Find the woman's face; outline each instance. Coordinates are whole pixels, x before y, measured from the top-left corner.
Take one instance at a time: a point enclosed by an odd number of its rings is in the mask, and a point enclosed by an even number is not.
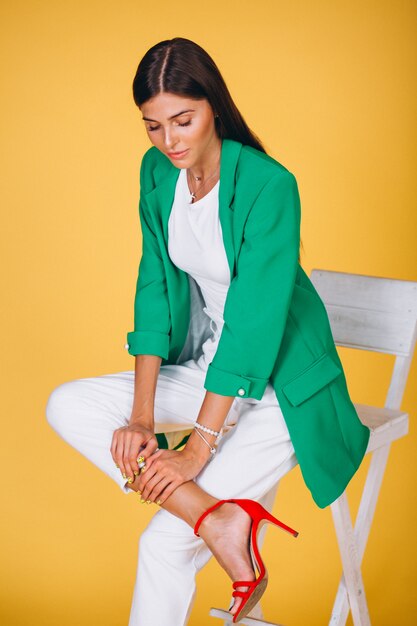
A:
[[[171,160],[174,165],[179,168],[187,168],[203,164],[211,153],[215,154],[222,143],[215,130],[214,115],[212,108],[206,99],[196,100],[164,92],[146,101],[140,108],[149,138],[154,145]],[[172,153],[182,153],[177,156]]]

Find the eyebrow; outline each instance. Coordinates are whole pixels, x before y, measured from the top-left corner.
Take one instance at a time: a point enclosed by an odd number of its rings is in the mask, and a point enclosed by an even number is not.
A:
[[[192,109],[187,109],[180,112],[169,117],[168,120],[170,120],[183,114],[189,112],[193,112],[196,110]],[[141,116],[143,120],[157,122],[157,120]]]

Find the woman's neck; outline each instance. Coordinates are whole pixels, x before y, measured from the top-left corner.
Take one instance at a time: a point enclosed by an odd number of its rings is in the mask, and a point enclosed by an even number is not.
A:
[[[219,163],[220,159],[222,142],[216,135],[215,141],[213,141],[213,145],[209,145],[200,160],[188,168],[190,173],[194,180],[198,180],[202,182],[212,175]]]

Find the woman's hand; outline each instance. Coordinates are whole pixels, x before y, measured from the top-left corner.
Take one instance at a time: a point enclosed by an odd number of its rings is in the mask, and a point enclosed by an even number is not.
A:
[[[141,471],[138,486],[142,499],[162,504],[173,492],[178,487],[183,483],[193,479],[199,473],[206,463],[206,459],[199,458],[185,449],[180,451],[172,450],[159,450],[146,460],[146,467]]]
[[[144,457],[147,464],[149,458],[158,447],[158,442],[152,428],[138,421],[133,421],[126,426],[116,429],[113,434],[111,449],[111,453],[114,461],[119,467],[124,478],[130,478],[129,482],[133,482],[139,471],[137,459],[139,455]]]

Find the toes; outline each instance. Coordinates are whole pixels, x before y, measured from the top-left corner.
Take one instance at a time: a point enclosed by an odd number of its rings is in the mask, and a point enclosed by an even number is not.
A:
[[[231,612],[233,616],[237,611],[242,601],[242,598],[236,597],[237,598],[233,599],[232,603],[229,609],[229,612]]]
[[[243,600],[243,596],[234,596],[228,610],[230,613],[235,614],[239,608],[239,607]],[[240,591],[244,592],[248,591],[249,587],[247,586],[238,586],[237,588],[236,586],[236,591]]]

